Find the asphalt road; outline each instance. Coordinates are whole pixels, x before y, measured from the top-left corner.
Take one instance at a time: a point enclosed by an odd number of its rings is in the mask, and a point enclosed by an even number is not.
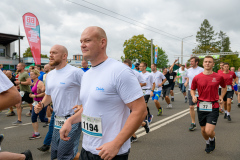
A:
[[[188,110],[188,104],[185,103],[182,95],[177,87],[175,87],[175,100],[173,103],[173,109],[166,109],[166,102],[161,99],[159,101],[163,108],[163,116],[157,116],[157,110],[152,100],[149,101],[150,112],[154,115],[153,121],[150,125],[150,133],[146,134],[144,129],[141,128],[137,131],[138,141],[133,143],[131,149],[129,159],[132,160],[145,160],[149,159],[154,160],[163,159],[170,160],[180,160],[197,159],[195,160],[210,159],[225,160],[240,159],[240,137],[239,139],[240,133],[240,108],[237,107],[237,99],[234,95],[234,104],[232,104],[232,109],[231,113],[232,121],[229,122],[223,118],[223,114],[220,114],[216,130],[216,148],[214,152],[210,154],[206,154],[204,151],[205,147],[205,141],[202,137],[200,127],[197,121],[197,117],[196,115],[197,129],[193,132],[188,130],[191,122]],[[1,146],[3,151],[7,151],[19,153],[27,149],[31,149],[34,159],[35,160],[50,160],[50,152],[43,153],[37,150],[37,147],[42,146],[44,138],[49,128],[43,128],[44,123],[39,123],[39,131],[42,138],[34,140],[27,139],[32,135],[33,130],[31,124],[30,117],[24,116],[30,108],[24,108],[22,115],[22,120],[24,125],[18,126],[17,127],[10,125],[17,120],[17,116],[10,117],[6,117],[6,111],[0,112],[0,133],[4,133],[5,138]],[[79,150],[81,149],[81,145],[79,145]],[[80,142],[81,143],[81,137]]]

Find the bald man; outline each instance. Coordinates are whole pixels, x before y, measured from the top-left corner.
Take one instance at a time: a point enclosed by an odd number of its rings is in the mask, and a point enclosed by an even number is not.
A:
[[[107,41],[107,37],[105,31],[99,27],[88,27],[83,32],[80,39],[82,52],[85,60],[89,60],[93,66],[83,75],[82,81],[82,85],[80,93],[80,98],[82,102],[83,109],[67,120],[60,131],[61,139],[65,140],[69,140],[69,135],[68,133],[71,129],[71,125],[80,122],[82,123],[83,138],[82,143],[82,150],[80,156],[80,160],[97,160],[101,159],[108,160],[114,159],[127,160],[128,158],[130,147],[130,138],[139,127],[147,114],[146,105],[143,97],[143,93],[136,77],[132,71],[131,68],[122,63],[108,57],[106,53]],[[130,109],[132,110],[130,115]]]
[[[55,69],[48,73],[46,79],[46,88],[45,95],[42,101],[37,104],[34,108],[35,112],[39,113],[42,108],[48,106],[52,102],[54,107],[53,108],[54,113],[55,111],[55,116],[54,120],[55,122],[52,139],[51,148],[51,159],[73,159],[76,155],[78,150],[79,140],[81,133],[81,123],[77,123],[71,126],[71,130],[69,134],[71,138],[69,141],[64,141],[60,139],[59,131],[66,120],[74,114],[74,109],[71,109],[76,105],[81,105],[80,96],[79,97],[80,92],[81,82],[82,76],[84,72],[80,69],[67,64],[68,51],[65,46],[59,45],[54,45],[50,51],[50,60],[49,64],[52,66],[55,66]]]
[[[82,60],[82,68],[81,69],[85,72],[89,70],[91,68],[88,68],[88,62],[84,60]]]

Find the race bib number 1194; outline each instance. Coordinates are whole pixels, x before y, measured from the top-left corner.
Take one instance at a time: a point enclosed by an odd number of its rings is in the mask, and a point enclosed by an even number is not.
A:
[[[82,116],[81,121],[82,129],[83,133],[88,135],[91,136],[95,137],[102,138],[102,123],[101,118],[92,117],[84,115],[83,113]]]

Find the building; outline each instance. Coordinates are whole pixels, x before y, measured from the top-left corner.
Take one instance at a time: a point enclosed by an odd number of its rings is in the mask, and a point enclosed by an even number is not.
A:
[[[4,33],[0,33],[0,64],[3,64],[3,70],[16,70],[16,66],[19,62],[19,59],[17,59],[17,53],[15,51],[15,41],[18,40],[23,39],[24,36],[9,34]]]

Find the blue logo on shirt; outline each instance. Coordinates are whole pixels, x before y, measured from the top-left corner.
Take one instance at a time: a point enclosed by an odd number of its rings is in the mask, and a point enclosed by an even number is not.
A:
[[[96,90],[102,92],[104,92],[104,89],[102,88],[96,87]]]
[[[64,82],[60,82],[60,84],[66,84]]]

